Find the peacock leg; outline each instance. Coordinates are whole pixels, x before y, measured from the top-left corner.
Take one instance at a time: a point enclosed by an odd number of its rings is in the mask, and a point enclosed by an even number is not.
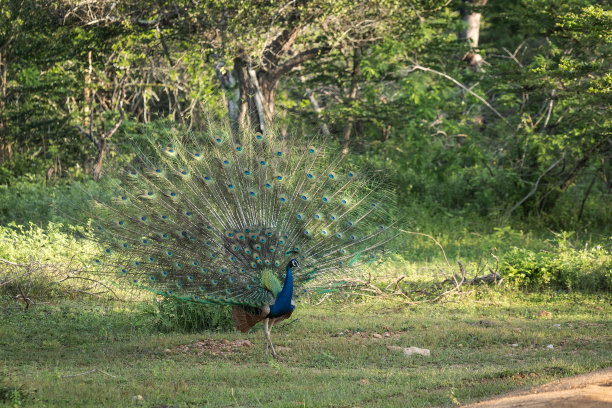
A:
[[[268,355],[268,352],[269,346],[266,334],[268,330],[268,319],[264,319],[264,339],[265,347],[264,345],[265,354]]]
[[[276,358],[277,356],[273,345],[270,338],[269,325],[268,327],[269,321],[270,320],[266,318],[264,321],[264,332],[266,339],[267,343],[266,344],[266,351],[267,353],[268,344],[269,344],[273,357]]]
[[[268,338],[271,339],[271,332],[272,328],[274,324],[274,321],[269,319],[268,328]],[[266,342],[266,353],[267,355],[268,346],[268,342]],[[269,345],[272,346],[272,343],[270,339]]]

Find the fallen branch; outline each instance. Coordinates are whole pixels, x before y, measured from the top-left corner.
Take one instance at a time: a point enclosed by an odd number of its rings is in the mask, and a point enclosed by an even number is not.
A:
[[[1,287],[10,283],[26,276],[32,273],[32,271],[28,266],[30,265],[16,263],[3,259],[0,258],[0,262],[9,265],[13,267],[27,268],[23,272],[23,273],[17,275],[10,278],[9,279],[7,274],[7,280],[1,281],[0,279],[0,287]]]
[[[22,264],[13,262],[0,258],[0,262],[13,266],[25,267],[29,265],[26,264]]]
[[[111,292],[116,299],[119,300],[119,298],[115,291],[107,285],[97,280],[90,278],[79,276],[67,276],[57,282],[61,283],[69,279],[77,279],[90,281],[105,288],[106,289]],[[82,272],[82,270],[77,270],[78,272]]]
[[[494,283],[498,286],[502,284],[503,279],[500,274],[495,272],[489,268],[489,269],[491,273],[488,274],[480,277],[476,277],[473,279],[467,282],[467,284],[489,283]]]
[[[368,274],[368,281],[356,278],[345,278],[336,281],[330,282],[330,286],[335,288],[340,287],[348,289],[345,293],[356,296],[400,298],[402,303],[408,305],[441,302],[453,295],[458,295],[460,300],[464,296],[474,291],[472,290],[466,291],[465,286],[488,282],[493,282],[498,286],[502,281],[501,276],[497,273],[499,266],[499,259],[494,253],[496,249],[491,250],[490,254],[496,261],[495,271],[489,268],[490,274],[468,280],[466,269],[461,261],[457,261],[457,266],[453,268],[450,263],[443,246],[433,237],[424,233],[400,230],[404,233],[426,237],[432,240],[441,250],[445,261],[448,267],[448,272],[443,274],[448,278],[441,282],[435,282],[424,288],[422,287],[411,291],[401,287],[400,283],[408,278],[404,275],[395,276],[391,282],[386,281],[384,289],[372,283],[372,277]],[[414,300],[415,295],[426,298],[421,300]],[[445,285],[449,283],[453,284],[451,288],[445,289]],[[321,301],[327,300],[327,294]]]
[[[8,285],[12,283],[15,286],[11,288],[15,293],[11,295],[16,305],[22,300],[25,304],[25,309],[29,309],[30,305],[40,304],[42,302],[34,301],[30,293],[32,282],[28,280],[30,276],[37,278],[43,276],[48,279],[50,284],[61,284],[69,280],[79,280],[83,282],[90,282],[90,284],[81,284],[67,287],[66,294],[75,293],[81,293],[93,296],[101,297],[102,294],[109,293],[117,300],[121,300],[115,290],[103,282],[86,276],[81,276],[81,274],[87,273],[86,267],[73,267],[74,256],[69,262],[60,264],[48,263],[42,263],[33,259],[28,263],[19,263],[0,258],[0,265],[4,264],[9,266],[0,275],[0,288]]]
[[[496,285],[500,285],[503,279],[502,279],[500,274],[495,272],[489,268],[491,273],[465,281],[465,285],[472,285],[482,283],[496,283]],[[450,283],[452,281],[448,279],[444,281],[443,280],[442,284]]]
[[[15,304],[17,305],[19,301],[19,300],[23,300],[26,304],[25,308],[26,310],[29,308],[30,304],[34,303],[29,296],[29,290],[28,293],[25,293],[20,285],[18,285],[17,289],[19,290],[19,294],[14,297]]]

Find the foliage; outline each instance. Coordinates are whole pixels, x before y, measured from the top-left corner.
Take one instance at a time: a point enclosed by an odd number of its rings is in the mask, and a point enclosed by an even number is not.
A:
[[[515,248],[502,258],[499,271],[512,283],[520,287],[531,290],[552,289],[557,289],[573,291],[604,292],[612,292],[612,252],[608,249],[598,246],[591,248],[575,249],[562,241],[554,249],[547,251],[535,251],[523,248]]]
[[[23,179],[15,182],[10,186],[0,185],[0,225],[25,225],[32,224],[44,228],[48,222],[62,223],[66,225],[83,225],[88,222],[84,215],[92,197],[102,197],[107,195],[113,180],[107,179],[100,183],[96,183],[91,180],[65,182],[61,181],[54,185],[47,184],[40,180],[27,180]]]
[[[87,249],[91,250],[91,244],[87,245],[83,240],[79,239],[73,234],[65,232],[64,224],[58,223],[50,222],[45,229],[32,224],[25,226],[12,223],[5,227],[0,227],[0,258],[16,262],[27,262],[30,258],[34,258],[42,262],[48,262],[50,263],[64,261],[74,255],[79,253],[81,249]],[[68,230],[84,232],[82,227],[68,227]]]
[[[196,333],[208,330],[225,331],[233,330],[233,325],[231,315],[231,307],[215,305],[208,305],[192,302],[188,302],[174,298],[164,298],[156,302],[151,312],[155,320],[155,326],[159,331],[164,333],[175,332]]]
[[[511,171],[505,191],[515,192],[507,209],[510,213],[521,207],[524,213],[545,215],[545,222],[557,229],[567,228],[580,221],[589,205],[590,194],[596,192],[609,193],[607,182],[609,171],[611,121],[608,117],[610,84],[608,79],[610,68],[609,54],[612,46],[609,27],[612,22],[612,13],[603,6],[589,1],[525,2],[493,6],[490,30],[484,32],[485,40],[489,35],[504,39],[496,46],[491,47],[489,60],[493,65],[489,78],[503,108],[511,113],[510,122],[516,126],[515,143],[503,139],[491,140],[498,151],[493,159],[502,167]],[[500,36],[496,26],[503,23],[512,33]],[[607,215],[601,213],[590,219],[605,223],[610,221]],[[564,200],[574,203],[570,214],[565,212]],[[508,40],[514,40],[515,44],[509,45]]]
[[[5,403],[9,403],[11,407],[22,407],[24,403],[28,396],[20,387],[0,387],[0,402]]]
[[[12,223],[5,227],[0,226],[0,294],[9,294],[13,296],[18,294],[27,295],[35,301],[43,301],[57,298],[83,296],[84,282],[77,279],[77,271],[82,269],[84,256],[93,254],[99,249],[91,242],[76,237],[87,232],[81,227],[64,226],[60,223],[49,222],[45,229],[33,224],[26,226]],[[70,276],[68,281],[60,283]]]
[[[467,68],[461,57],[471,48],[460,36],[465,2],[418,1],[404,2],[374,0],[358,3],[341,0],[290,3],[214,2],[169,4],[150,1],[115,2],[100,0],[91,2],[23,0],[1,0],[0,5],[0,86],[0,184],[14,184],[19,180],[40,180],[44,174],[87,176],[98,152],[94,140],[119,121],[119,130],[110,138],[109,160],[130,160],[132,142],[153,122],[173,121],[187,129],[204,129],[210,116],[236,115],[225,111],[237,93],[253,109],[253,84],[239,72],[242,67],[256,71],[261,87],[270,87],[268,98],[277,105],[276,124],[283,134],[321,132],[350,152],[356,166],[367,162],[390,175],[397,188],[398,202],[407,210],[417,204],[433,211],[492,217],[509,215],[557,229],[591,229],[610,224],[610,137],[609,100],[610,86],[610,9],[591,0],[492,2],[477,10],[483,13],[478,51],[486,62],[479,71]],[[277,54],[267,52],[274,45],[282,46]],[[281,66],[282,75],[271,75]]]

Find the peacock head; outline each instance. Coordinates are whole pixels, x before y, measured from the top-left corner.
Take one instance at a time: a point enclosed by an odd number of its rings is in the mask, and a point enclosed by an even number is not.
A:
[[[288,264],[287,266],[288,270],[290,268],[298,268],[299,266],[299,261],[298,263],[297,259],[291,259]]]

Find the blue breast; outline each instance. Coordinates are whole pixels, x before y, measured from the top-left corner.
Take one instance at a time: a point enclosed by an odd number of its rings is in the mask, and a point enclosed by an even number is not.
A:
[[[292,272],[290,267],[288,267],[283,287],[281,291],[278,295],[276,299],[274,304],[270,308],[270,312],[267,318],[273,318],[282,316],[292,311],[296,307],[291,304],[293,293],[293,279]]]

